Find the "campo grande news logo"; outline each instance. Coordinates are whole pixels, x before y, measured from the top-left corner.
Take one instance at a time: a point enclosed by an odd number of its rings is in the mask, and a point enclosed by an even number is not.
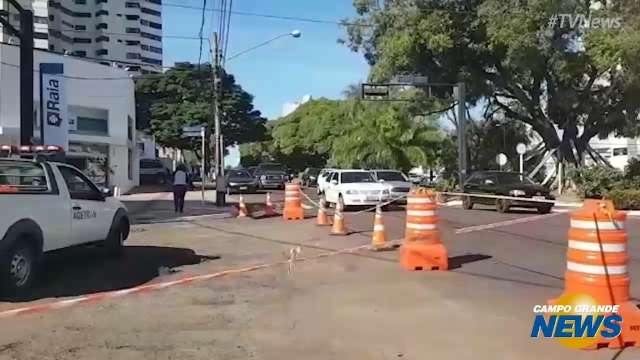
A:
[[[619,336],[622,329],[621,324],[623,320],[619,313],[619,305],[599,305],[591,296],[584,294],[568,294],[560,297],[554,305],[534,305],[533,310],[535,315],[531,333],[531,338],[538,338],[541,333],[543,338],[555,338],[564,346],[572,348],[584,348],[594,345],[600,336],[608,341]]]

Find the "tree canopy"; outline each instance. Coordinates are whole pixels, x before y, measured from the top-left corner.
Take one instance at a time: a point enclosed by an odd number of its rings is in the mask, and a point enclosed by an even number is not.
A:
[[[138,122],[146,126],[160,144],[198,152],[200,145],[200,139],[182,139],[182,126],[206,124],[209,129],[214,129],[212,100],[214,96],[211,80],[211,65],[178,64],[162,74],[149,74],[136,82],[136,95],[138,102]],[[265,124],[266,120],[253,105],[253,96],[236,83],[234,76],[223,71],[222,76],[221,128],[226,146],[262,140],[266,132]]]
[[[427,75],[432,82],[454,83],[463,80],[467,86],[469,106],[483,98],[493,112],[499,112],[506,118],[528,124],[543,140],[548,149],[560,148],[560,159],[580,164],[590,139],[597,135],[604,137],[611,133],[629,135],[637,134],[640,109],[640,21],[640,2],[625,0],[601,2],[569,0],[478,0],[462,2],[443,0],[386,0],[381,7],[377,0],[353,0],[358,17],[345,22],[347,37],[344,41],[352,50],[361,52],[372,67],[369,78],[373,81],[389,81],[395,74],[412,73]],[[619,28],[586,28],[566,26],[549,27],[549,18],[558,14],[580,14],[621,19]]]

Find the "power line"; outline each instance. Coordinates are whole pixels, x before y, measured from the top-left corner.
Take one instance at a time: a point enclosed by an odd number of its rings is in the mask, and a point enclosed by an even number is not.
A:
[[[207,0],[203,0],[202,12],[201,23],[199,34],[200,43],[199,46],[199,51],[198,66],[200,66],[202,58],[203,38],[203,31],[204,31],[206,8]]]
[[[233,0],[229,0],[229,6],[227,18],[227,27],[225,33],[226,38],[224,43],[223,56],[222,54],[223,63],[223,67],[226,60],[227,50],[229,42],[230,21],[231,19],[232,12]]]
[[[231,11],[231,13],[235,15],[259,17],[275,19],[293,21],[314,23],[336,25],[371,27],[375,25],[370,24],[356,23],[334,20],[319,19],[291,16],[276,15],[272,14],[260,13],[241,11]],[[196,10],[201,10],[201,8],[188,5],[168,3],[164,2],[163,6]],[[223,8],[210,8],[206,11],[217,12],[223,12]]]

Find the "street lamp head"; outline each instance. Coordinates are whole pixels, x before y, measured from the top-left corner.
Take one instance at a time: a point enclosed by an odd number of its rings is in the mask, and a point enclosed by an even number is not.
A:
[[[301,32],[298,30],[294,30],[290,32],[290,35],[295,38],[297,38],[301,37]]]

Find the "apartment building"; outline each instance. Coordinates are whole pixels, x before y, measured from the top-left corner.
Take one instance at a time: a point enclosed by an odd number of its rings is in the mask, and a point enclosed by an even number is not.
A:
[[[153,72],[160,72],[162,68],[162,27],[161,0],[18,0],[24,8],[31,9],[34,13],[34,27],[35,47],[73,56],[88,58],[106,65],[115,66],[132,71]],[[19,27],[19,16],[7,0],[0,0],[0,16],[8,17],[11,23]],[[18,44],[19,40],[3,31],[0,35],[0,42]]]

